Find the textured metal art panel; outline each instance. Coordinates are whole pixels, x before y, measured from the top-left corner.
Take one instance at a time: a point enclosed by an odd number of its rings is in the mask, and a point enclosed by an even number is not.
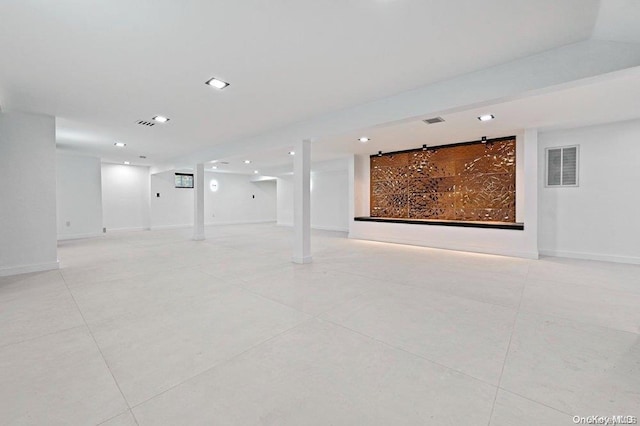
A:
[[[470,221],[488,221],[515,222],[515,138],[485,143],[475,143],[387,154],[371,157],[371,195],[370,216],[375,217],[423,219],[436,219]]]

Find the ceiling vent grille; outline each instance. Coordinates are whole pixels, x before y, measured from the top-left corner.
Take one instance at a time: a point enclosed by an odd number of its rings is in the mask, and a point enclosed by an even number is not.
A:
[[[150,127],[154,126],[156,124],[153,122],[148,121],[144,120],[140,120],[136,122],[138,123],[136,124],[140,125]]]
[[[424,123],[429,124],[433,124],[440,123],[446,121],[441,117],[433,117],[435,118],[431,118],[423,120]]]

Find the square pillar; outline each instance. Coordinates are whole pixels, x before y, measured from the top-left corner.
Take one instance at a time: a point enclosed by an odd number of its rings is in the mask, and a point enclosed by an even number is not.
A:
[[[311,263],[312,259],[310,245],[311,241],[310,210],[310,156],[311,140],[303,140],[296,143],[295,147],[294,166],[294,237],[292,262],[301,264]]]
[[[194,229],[193,240],[199,241],[205,239],[204,224],[204,163],[196,164],[194,178]]]

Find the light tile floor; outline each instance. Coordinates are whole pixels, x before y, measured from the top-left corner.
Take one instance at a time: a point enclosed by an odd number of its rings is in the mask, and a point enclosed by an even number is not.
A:
[[[345,239],[342,233],[314,232],[312,265],[290,264],[290,230],[270,225],[208,227],[206,242],[190,241],[191,230],[114,233],[96,239],[60,242],[61,270],[0,279],[0,425],[68,425],[416,425],[573,425],[573,415],[640,415],[640,266],[551,258],[534,261]]]

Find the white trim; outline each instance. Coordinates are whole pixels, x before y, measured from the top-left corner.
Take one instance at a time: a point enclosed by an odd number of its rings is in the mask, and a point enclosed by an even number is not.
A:
[[[24,265],[9,267],[0,268],[0,276],[8,276],[29,273],[35,272],[39,272],[59,269],[59,262],[58,260],[54,262],[48,262],[36,264]]]
[[[504,256],[531,259],[537,260],[539,257],[539,253],[534,251],[522,251],[498,248],[486,247],[467,245],[458,245],[454,244],[450,245],[444,244],[430,244],[415,240],[409,240],[397,238],[387,238],[381,239],[357,234],[353,232],[349,232],[348,238],[397,244],[401,244],[439,249],[470,252]]]
[[[312,223],[311,228],[317,230],[333,231],[344,232],[349,232],[349,231],[348,227],[344,228],[341,227],[331,226],[313,225]],[[293,223],[290,223],[280,222],[275,225],[280,226],[289,227],[293,227]]]
[[[139,231],[150,230],[150,228],[146,227],[125,227],[123,228],[106,228],[106,232],[112,232],[131,231]]]
[[[271,223],[275,223],[275,220],[258,220],[256,221],[235,221],[213,222],[205,223],[205,227],[207,226],[230,225],[252,224]],[[181,224],[179,225],[163,225],[154,226],[150,229],[152,230],[180,229],[192,228],[194,224]]]
[[[591,260],[631,264],[640,264],[640,257],[604,254],[600,253],[593,253],[577,252],[557,250],[552,250],[540,249],[540,254],[545,256],[560,257],[576,259]]]
[[[99,237],[104,235],[104,233],[102,232],[94,232],[96,233],[74,234],[66,234],[58,235],[57,239],[58,241],[69,240],[70,240]]]

